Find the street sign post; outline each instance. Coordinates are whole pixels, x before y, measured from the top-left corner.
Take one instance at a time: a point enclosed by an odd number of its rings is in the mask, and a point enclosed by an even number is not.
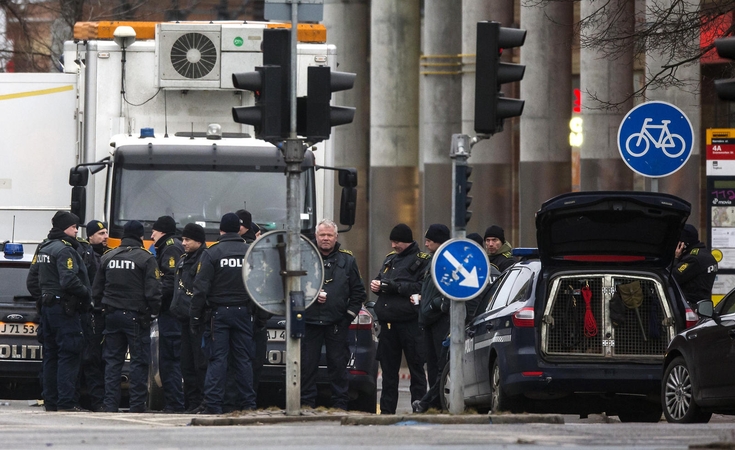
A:
[[[472,240],[466,239],[462,238],[449,240],[439,247],[432,258],[431,271],[434,283],[441,293],[452,300],[450,311],[450,381],[451,379],[449,410],[450,414],[460,414],[464,412],[464,376],[462,362],[462,358],[464,350],[464,326],[466,311],[464,302],[473,298],[482,293],[490,279],[490,264],[485,250]]]
[[[619,152],[623,160],[630,169],[646,177],[657,178],[668,176],[679,170],[687,161],[691,155],[694,143],[694,132],[690,121],[683,111],[668,102],[653,101],[641,104],[632,109],[624,118],[619,126],[617,140]]]

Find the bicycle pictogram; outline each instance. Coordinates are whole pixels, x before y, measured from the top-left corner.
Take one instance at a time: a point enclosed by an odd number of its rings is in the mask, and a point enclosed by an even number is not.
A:
[[[640,131],[636,133],[632,133],[627,139],[625,143],[625,149],[632,157],[641,157],[647,153],[652,142],[655,148],[660,149],[664,154],[670,158],[676,158],[682,155],[685,151],[687,147],[684,139],[681,135],[670,132],[668,127],[672,120],[662,120],[660,125],[652,125],[653,118],[645,118]],[[660,130],[659,138],[654,137],[650,130]],[[675,153],[669,151],[671,148]]]

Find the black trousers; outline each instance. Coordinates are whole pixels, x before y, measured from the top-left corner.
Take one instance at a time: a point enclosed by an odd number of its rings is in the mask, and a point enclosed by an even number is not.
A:
[[[427,347],[427,371],[429,376],[430,388],[421,400],[424,406],[441,409],[441,403],[439,390],[442,372],[449,359],[449,347],[445,347],[443,343],[449,335],[450,321],[450,316],[447,314],[442,316],[439,320],[424,328],[424,336]]]
[[[203,330],[195,334],[191,332],[188,321],[181,323],[181,369],[184,385],[183,387],[185,408],[188,410],[198,407],[202,404],[205,378],[207,367],[207,360],[204,354],[202,346],[202,338]]]
[[[301,402],[303,406],[315,407],[317,394],[316,381],[322,346],[326,347],[326,360],[332,393],[332,407],[347,410],[349,398],[349,384],[346,367],[350,356],[349,344],[347,340],[350,321],[346,319],[337,324],[325,325],[305,324],[305,335],[302,340],[301,347],[302,368],[301,373]]]
[[[411,377],[410,382],[411,402],[419,400],[425,395],[427,387],[427,380],[423,367],[424,363],[423,334],[419,328],[417,320],[402,322],[380,322],[381,328],[377,353],[380,363],[383,377],[380,404],[381,414],[395,414],[398,400],[399,371],[403,354],[405,356]]]

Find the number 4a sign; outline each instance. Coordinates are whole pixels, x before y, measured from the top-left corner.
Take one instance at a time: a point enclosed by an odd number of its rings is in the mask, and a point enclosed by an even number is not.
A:
[[[735,129],[707,129],[707,161],[722,161],[735,160]],[[720,172],[719,175],[735,175],[735,172],[731,173],[724,173]],[[722,163],[718,165],[722,168]]]

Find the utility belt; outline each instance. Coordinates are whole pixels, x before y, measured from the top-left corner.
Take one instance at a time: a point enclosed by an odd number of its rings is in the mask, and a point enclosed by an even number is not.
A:
[[[130,310],[118,308],[108,305],[104,305],[104,315],[112,314],[118,312],[131,317],[132,321],[140,325],[141,327],[146,328],[150,327],[152,320],[153,320],[149,314],[145,312],[141,312],[136,310]]]
[[[79,297],[72,295],[58,296],[52,293],[44,293],[41,298],[41,305],[49,307],[54,306],[58,304],[62,306],[65,313],[69,316],[73,316],[78,313],[83,311],[84,303]]]
[[[109,305],[104,304],[106,305],[103,305],[103,312],[105,315],[110,314],[117,312],[121,312],[125,314],[145,314],[141,312],[136,310],[131,310],[119,308]]]

